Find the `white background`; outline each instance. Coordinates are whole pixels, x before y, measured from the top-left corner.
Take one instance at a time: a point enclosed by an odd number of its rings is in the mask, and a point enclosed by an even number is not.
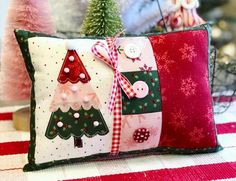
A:
[[[4,27],[5,21],[6,11],[7,13],[8,0],[0,0],[0,39],[2,39]]]

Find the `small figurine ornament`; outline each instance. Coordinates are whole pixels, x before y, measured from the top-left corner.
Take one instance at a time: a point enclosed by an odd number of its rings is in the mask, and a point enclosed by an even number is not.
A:
[[[167,15],[164,19],[165,23],[167,24],[168,28],[171,28],[171,30],[182,30],[186,28],[195,26],[200,25],[205,23],[205,21],[197,14],[197,10],[196,10],[199,6],[199,1],[197,0],[172,0],[173,3],[175,7],[175,11]],[[163,19],[157,24],[163,27],[164,25]]]

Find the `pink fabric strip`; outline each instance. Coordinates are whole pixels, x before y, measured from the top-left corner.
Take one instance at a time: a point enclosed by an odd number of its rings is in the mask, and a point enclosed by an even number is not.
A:
[[[134,97],[135,93],[130,82],[129,81],[124,75],[119,72],[118,67],[118,54],[117,49],[115,44],[116,42],[117,36],[113,38],[105,38],[108,48],[107,50],[106,45],[101,42],[99,42],[95,43],[91,50],[95,57],[101,60],[105,63],[111,68],[113,69],[114,73],[114,78],[112,88],[111,96],[109,104],[109,109],[111,113],[113,111],[114,118],[113,123],[113,134],[112,138],[111,155],[115,155],[119,153],[120,138],[121,130],[122,109],[121,96],[121,87],[129,99]],[[101,48],[105,50],[109,57],[109,59],[108,59],[100,53],[99,48]]]

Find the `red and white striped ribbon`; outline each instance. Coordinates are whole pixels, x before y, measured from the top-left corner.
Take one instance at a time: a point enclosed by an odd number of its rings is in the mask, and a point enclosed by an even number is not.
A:
[[[134,97],[135,97],[135,91],[134,91],[132,86],[128,79],[121,73],[119,72],[118,67],[118,52],[116,46],[116,41],[118,36],[113,37],[115,38],[105,38],[108,48],[107,48],[105,44],[99,41],[94,44],[92,48],[92,51],[96,58],[100,59],[101,60],[106,63],[109,67],[113,69],[114,73],[114,78],[113,82],[111,95],[109,103],[109,111],[111,112],[113,111],[114,118],[113,127],[113,134],[112,143],[111,154],[118,154],[119,150],[120,139],[121,127],[122,107],[121,96],[121,88],[127,96],[130,99]],[[100,52],[98,48],[100,48],[106,51],[108,55],[109,59],[108,59],[100,53]]]

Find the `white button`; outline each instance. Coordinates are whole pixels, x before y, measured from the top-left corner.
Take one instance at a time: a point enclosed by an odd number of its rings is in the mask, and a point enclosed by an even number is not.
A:
[[[71,72],[70,71],[70,69],[66,67],[65,69],[64,67],[64,72],[67,73]]]
[[[85,77],[85,74],[83,73],[82,73],[78,76],[82,79],[86,78]]]
[[[72,63],[74,60],[74,56],[69,56],[69,59]]]
[[[58,123],[57,121],[57,125],[59,128],[63,127],[63,124],[60,120]]]
[[[141,54],[141,52],[139,48],[140,47],[138,47],[134,44],[129,44],[125,46],[124,49],[125,55],[129,58],[133,58],[131,59],[135,58],[139,58]]]
[[[98,121],[94,121],[93,123],[95,127],[99,125],[99,122]]]
[[[80,116],[80,114],[78,113],[74,113],[74,118],[79,118]]]
[[[136,97],[139,98],[143,98],[147,96],[149,92],[149,88],[147,84],[143,81],[138,81],[133,84],[133,88],[136,94]]]

